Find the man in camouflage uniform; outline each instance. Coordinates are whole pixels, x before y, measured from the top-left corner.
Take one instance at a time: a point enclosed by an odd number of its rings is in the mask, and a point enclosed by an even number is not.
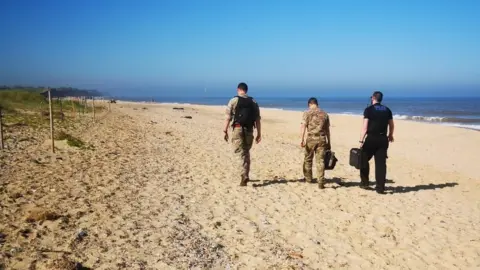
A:
[[[260,143],[261,139],[261,133],[260,112],[258,104],[252,98],[247,95],[248,87],[246,83],[240,83],[237,88],[237,96],[230,100],[227,106],[225,115],[226,119],[224,129],[225,140],[228,142],[228,131],[231,126],[233,128],[232,135],[232,142],[235,155],[238,162],[236,166],[239,170],[241,178],[240,186],[246,186],[249,180],[250,162],[250,150],[252,146],[254,138],[254,128],[257,129],[256,143]],[[242,126],[236,122],[235,116],[239,117],[237,110],[241,104],[247,104],[246,106],[251,108],[253,117],[252,126]]]
[[[305,157],[303,167],[303,171],[306,182],[313,182],[312,163],[315,155],[319,188],[323,190],[325,183],[325,168],[324,161],[325,151],[331,148],[330,131],[330,123],[328,114],[318,107],[318,102],[316,98],[309,98],[308,105],[309,109],[304,112],[301,128],[301,146],[305,148]],[[305,133],[307,133],[307,137],[305,142]]]

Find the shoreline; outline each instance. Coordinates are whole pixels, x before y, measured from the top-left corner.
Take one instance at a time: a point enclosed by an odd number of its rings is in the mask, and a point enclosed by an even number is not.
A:
[[[393,119],[396,121],[404,121],[416,123],[420,123],[436,125],[451,127],[469,130],[480,132],[480,125],[472,125],[455,122],[429,121],[425,120],[414,119],[416,118],[427,118],[436,119],[447,118],[445,117],[435,117],[419,116],[397,115],[393,114]],[[162,102],[140,101],[129,101],[119,100],[119,102],[129,104],[153,104],[171,106],[202,106],[216,108],[225,108],[226,105],[218,105],[198,104],[192,103],[170,102]],[[288,109],[269,107],[260,107],[261,111],[266,110],[273,111],[296,112],[304,112],[300,109],[296,110],[292,109]],[[334,116],[349,116],[356,117],[361,119],[362,114],[348,113],[330,113],[327,111],[328,114]],[[409,117],[414,118],[412,119],[405,119]]]

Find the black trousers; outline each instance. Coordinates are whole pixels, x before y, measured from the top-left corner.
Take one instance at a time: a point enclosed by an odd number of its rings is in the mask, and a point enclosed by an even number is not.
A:
[[[388,138],[384,135],[378,135],[376,136],[368,135],[362,148],[362,167],[360,170],[361,184],[365,186],[369,185],[369,177],[370,169],[369,162],[373,156],[375,159],[375,167],[376,189],[380,191],[384,191],[385,187],[386,179],[386,175],[387,165],[386,167],[387,152],[389,145]]]

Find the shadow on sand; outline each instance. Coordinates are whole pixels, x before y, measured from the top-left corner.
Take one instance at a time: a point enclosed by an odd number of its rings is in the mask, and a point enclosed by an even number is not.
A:
[[[398,186],[392,187],[387,184],[392,184],[396,181],[387,178],[386,183],[387,183],[386,192],[390,194],[395,193],[402,193],[415,192],[423,190],[431,190],[447,188],[454,187],[458,185],[458,183],[452,182],[448,183],[436,184],[418,185],[412,186]],[[262,180],[264,181],[256,180],[252,180],[249,182],[263,182],[261,183],[251,185],[254,187],[262,187],[279,184],[298,183],[305,183],[305,179],[286,180],[288,179],[275,179],[273,180]],[[345,182],[344,178],[335,177],[330,179],[326,179],[326,184],[333,183],[339,185],[332,188],[336,189],[339,188],[360,187],[360,182]],[[370,186],[374,186],[375,182],[369,182]],[[313,184],[318,182],[315,179],[312,183]],[[371,190],[375,190],[372,187]]]
[[[433,190],[438,189],[449,188],[454,187],[458,185],[458,183],[452,182],[448,183],[436,184],[421,185],[411,186],[406,186],[386,187],[386,191],[389,193],[402,193],[415,192],[423,190]]]
[[[264,181],[256,180],[251,180],[248,182],[263,182],[260,184],[254,184],[251,186],[256,187],[263,187],[271,185],[279,184],[298,183],[305,183],[307,182],[303,179],[288,180],[284,179],[276,179],[272,180],[262,180]],[[331,179],[326,179],[326,184],[331,183],[338,183],[345,179],[341,178],[333,178]],[[318,183],[316,179],[315,178],[312,182],[308,184],[314,184]]]

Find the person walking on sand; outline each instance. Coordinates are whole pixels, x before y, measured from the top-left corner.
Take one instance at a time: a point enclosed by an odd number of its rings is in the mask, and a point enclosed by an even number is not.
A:
[[[383,93],[376,90],[371,97],[371,105],[364,110],[364,117],[363,126],[360,138],[360,142],[362,151],[362,164],[360,171],[361,182],[360,187],[365,189],[369,187],[369,171],[370,173],[369,162],[374,155],[375,161],[376,192],[383,195],[385,191],[386,175],[387,165],[386,167],[387,151],[389,146],[389,142],[393,142],[394,123],[391,110],[387,107],[381,104],[383,97]],[[387,134],[387,126],[388,128],[388,137]]]
[[[304,111],[301,127],[301,147],[305,149],[305,156],[303,166],[303,170],[305,181],[310,183],[313,182],[312,163],[315,155],[319,189],[325,189],[325,168],[324,159],[326,150],[331,149],[330,122],[328,114],[319,108],[317,99],[312,97],[308,101],[308,110]],[[305,142],[305,135],[307,132],[307,137]]]
[[[257,133],[255,140],[257,144],[261,142],[261,120],[259,107],[255,100],[247,95],[248,87],[246,83],[242,82],[238,84],[237,91],[237,96],[233,97],[228,103],[225,114],[226,118],[223,133],[224,131],[224,138],[227,143],[229,138],[228,131],[230,126],[232,129],[232,142],[235,155],[238,162],[237,168],[238,168],[241,179],[240,186],[246,186],[249,180],[250,162],[250,150],[252,146],[254,138],[254,130],[256,127]]]

